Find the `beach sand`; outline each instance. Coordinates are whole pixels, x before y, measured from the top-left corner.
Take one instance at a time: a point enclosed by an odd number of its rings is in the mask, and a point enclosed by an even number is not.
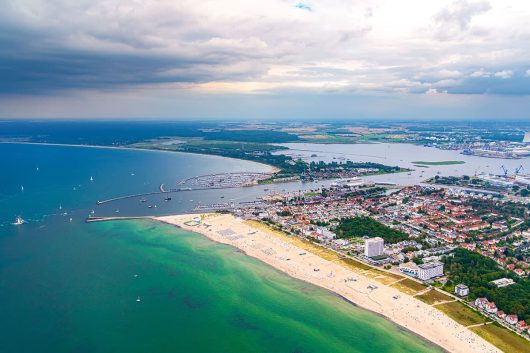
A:
[[[496,347],[434,308],[394,288],[390,287],[296,246],[283,240],[273,231],[265,227],[255,227],[241,219],[229,214],[215,214],[189,215],[153,217],[158,221],[178,226],[186,230],[202,234],[215,241],[233,246],[291,276],[330,290],[361,307],[379,314],[450,352],[501,352]],[[198,217],[202,218],[200,224],[194,224],[193,219]]]

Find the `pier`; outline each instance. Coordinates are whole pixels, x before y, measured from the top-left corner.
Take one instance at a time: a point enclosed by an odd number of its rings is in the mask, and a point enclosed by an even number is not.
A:
[[[149,216],[134,216],[114,217],[102,217],[88,216],[85,221],[86,223],[99,222],[109,221],[122,220],[146,219],[153,219],[153,217]]]

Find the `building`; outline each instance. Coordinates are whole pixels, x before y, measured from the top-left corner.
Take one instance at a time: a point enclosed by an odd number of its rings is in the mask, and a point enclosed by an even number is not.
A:
[[[487,298],[483,297],[479,298],[478,297],[475,301],[475,306],[479,307],[480,308],[485,308],[488,303],[488,302]]]
[[[415,263],[411,262],[406,262],[408,263],[403,263],[399,265],[399,268],[400,272],[404,273],[410,276],[417,277],[418,275],[419,268],[418,267]]]
[[[457,284],[459,285],[455,286],[455,294],[461,297],[467,296],[469,293],[469,287],[463,284]]]
[[[431,263],[430,263],[418,265],[419,270],[418,273],[418,278],[422,280],[428,280],[433,278],[438,277],[443,275],[443,263],[439,262],[433,262]]]
[[[371,238],[366,240],[365,243],[365,251],[364,253],[366,257],[371,257],[380,256],[383,254],[384,250],[384,241],[383,239],[379,237],[374,237],[376,238]]]
[[[494,302],[490,302],[486,305],[485,309],[487,313],[493,314],[497,313],[497,309],[498,310]]]
[[[506,323],[510,324],[511,325],[516,325],[518,321],[518,319],[517,315],[507,315],[505,318]]]
[[[502,278],[492,281],[491,282],[499,288],[504,287],[506,287],[515,283],[512,279],[506,278]]]

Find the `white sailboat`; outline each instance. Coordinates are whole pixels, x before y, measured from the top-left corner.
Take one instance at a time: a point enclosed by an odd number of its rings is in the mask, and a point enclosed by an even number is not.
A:
[[[13,225],[21,225],[25,223],[27,223],[19,216],[17,216],[15,222],[14,221]]]

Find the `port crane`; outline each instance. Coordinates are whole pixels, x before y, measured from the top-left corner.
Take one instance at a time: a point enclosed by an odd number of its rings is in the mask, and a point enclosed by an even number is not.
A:
[[[500,165],[502,166],[500,167],[504,177],[508,177],[508,169],[506,169],[504,165]]]
[[[520,174],[521,170],[522,170],[524,169],[522,165],[519,166],[519,167],[515,169],[515,174],[516,176]]]

